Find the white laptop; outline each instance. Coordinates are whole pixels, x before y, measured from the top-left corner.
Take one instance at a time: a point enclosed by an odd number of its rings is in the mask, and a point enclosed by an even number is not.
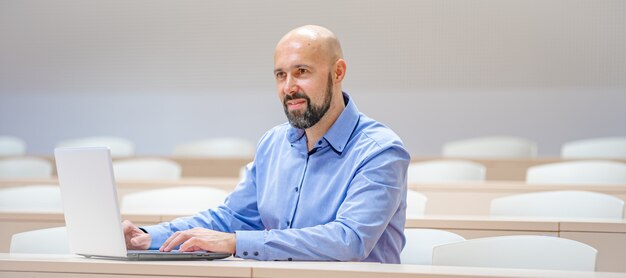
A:
[[[232,255],[227,253],[199,252],[160,252],[156,250],[127,250],[119,210],[111,157],[109,148],[104,147],[95,147],[91,148],[55,148],[55,158],[62,198],[65,220],[71,252],[88,257],[113,258],[131,260],[164,260],[219,259],[228,257]]]

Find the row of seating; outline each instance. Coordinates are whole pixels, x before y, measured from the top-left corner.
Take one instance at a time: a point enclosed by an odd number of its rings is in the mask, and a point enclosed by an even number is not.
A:
[[[229,192],[221,189],[203,186],[177,186],[139,191],[125,194],[121,197],[120,208],[121,213],[126,214],[178,215],[190,215],[203,210],[217,206],[223,203]],[[64,213],[59,185],[46,185],[28,185],[0,188],[0,212],[37,213]]]
[[[177,180],[181,178],[182,168],[177,162],[163,158],[129,158],[113,161],[114,172],[116,179],[123,180]],[[52,177],[52,163],[46,159],[35,157],[12,157],[0,160],[0,178],[11,179],[18,178],[48,178]]]
[[[525,181],[530,184],[601,184],[605,185],[614,184],[626,184],[626,163],[615,161],[588,160],[551,163],[528,167]],[[478,162],[455,159],[444,159],[410,163],[408,170],[408,183],[415,183],[481,182],[485,180],[486,174],[486,167]],[[115,177],[120,180],[175,180],[180,179],[182,170],[180,165],[174,161],[163,158],[130,158],[113,161]],[[52,174],[52,163],[45,159],[33,157],[13,157],[0,160],[0,178],[49,178]]]
[[[186,142],[176,145],[172,152],[172,156],[197,157],[221,157],[244,158],[250,158],[254,156],[255,150],[255,144],[247,140],[233,137],[222,137],[210,139]],[[134,143],[130,140],[125,138],[110,136],[104,136],[100,137],[88,137],[65,140],[57,143],[55,147],[82,147],[105,146],[110,148],[112,157],[129,157],[135,155],[135,148]],[[25,141],[17,137],[11,136],[0,136],[0,156],[23,156],[26,152],[26,145]]]
[[[448,142],[442,145],[442,156],[447,157],[488,158],[531,158],[537,156],[537,143],[525,138],[510,136],[487,136]],[[224,137],[190,142],[176,145],[172,153],[176,156],[182,156],[241,157],[248,158],[253,156],[255,147],[252,142],[239,138],[228,138]],[[626,137],[601,137],[567,142],[562,145],[561,152],[561,158],[591,158],[626,159]],[[109,146],[114,157],[126,157],[134,155],[134,144],[128,139],[117,137],[88,137],[62,141],[55,146],[60,147]],[[9,136],[0,136],[0,156],[15,156],[24,155],[26,151],[26,143],[20,138]]]
[[[590,218],[601,219],[623,219],[624,203],[622,199],[603,193],[575,190],[560,190],[558,191],[546,191],[515,194],[492,199],[490,203],[490,215],[497,217],[526,217],[539,218],[584,219]],[[200,186],[179,186],[146,190],[124,194],[121,198],[120,209],[123,214],[185,215],[189,215],[208,208],[215,207],[222,204],[229,192],[222,189]],[[58,185],[25,185],[21,186],[0,188],[0,212],[58,213],[63,213],[60,191]],[[425,195],[415,190],[407,190],[407,217],[419,217],[425,215],[428,199]]]
[[[468,240],[457,234],[443,230],[427,229],[405,229],[405,235],[407,239],[405,247],[401,254],[401,263],[406,264],[462,266],[505,268],[516,268],[589,271],[594,271],[596,267],[597,250],[589,245],[569,239],[548,236],[524,235],[489,237]],[[70,254],[69,243],[66,227],[56,227],[19,233],[12,235],[10,253],[68,254]]]
[[[536,157],[538,152],[538,145],[535,141],[525,138],[510,136],[488,136],[484,137],[471,138],[444,143],[442,147],[442,156],[447,157],[486,158],[529,158]],[[622,159],[626,158],[626,137],[619,137],[605,137],[571,141],[563,143],[561,147],[561,157],[567,159],[580,159],[593,158],[616,159]]]
[[[619,220],[624,218],[624,200],[608,194],[581,190],[558,190],[556,191],[544,191],[516,194],[495,198],[490,201],[489,211],[489,215],[493,217],[498,217],[541,218],[576,219],[608,219]],[[425,215],[428,199],[425,195],[419,192],[418,190],[407,190],[407,207],[406,211],[407,217],[420,217]]]
[[[570,185],[577,184],[616,185],[626,185],[626,163],[622,162],[606,160],[579,160],[566,162],[548,163],[529,167],[526,172],[526,183],[531,184],[566,184]],[[486,173],[486,167],[480,163],[472,161],[455,159],[443,159],[428,161],[411,163],[408,168],[407,179],[409,183],[416,184],[423,183],[480,182],[485,181]]]

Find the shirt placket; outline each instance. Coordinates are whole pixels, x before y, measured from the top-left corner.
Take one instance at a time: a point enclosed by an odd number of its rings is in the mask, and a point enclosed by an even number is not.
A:
[[[298,149],[299,155],[303,161],[303,168],[301,172],[302,173],[300,177],[298,182],[290,186],[287,191],[290,196],[294,196],[291,198],[292,202],[291,210],[287,216],[286,223],[286,228],[291,228],[296,215],[297,210],[301,192],[301,188],[305,181],[308,168],[309,164],[310,157],[308,154],[306,146],[306,138],[303,144],[299,144]]]

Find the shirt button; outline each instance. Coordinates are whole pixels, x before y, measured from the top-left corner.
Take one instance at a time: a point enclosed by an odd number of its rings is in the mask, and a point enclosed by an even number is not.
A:
[[[299,191],[298,187],[295,187],[295,191],[298,192]]]
[[[290,224],[290,221],[287,221],[287,226],[291,225]]]
[[[254,254],[254,256],[258,256],[259,254],[260,253],[255,251]]]
[[[244,256],[247,256],[248,254],[247,250],[246,252],[245,250],[243,253]]]
[[[293,259],[292,258],[288,258],[288,261],[292,261]]]
[[[322,143],[321,139],[318,143],[318,145],[321,145]]]

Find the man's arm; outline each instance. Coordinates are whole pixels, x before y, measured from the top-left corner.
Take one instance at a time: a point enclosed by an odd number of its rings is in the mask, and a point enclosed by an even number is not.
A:
[[[255,166],[253,162],[246,170],[246,177],[226,199],[224,204],[216,208],[200,212],[192,216],[178,218],[174,220],[156,225],[142,227],[152,238],[148,249],[160,249],[165,241],[178,231],[190,230],[196,228],[203,228],[226,233],[234,233],[235,230],[244,229],[248,230],[253,229],[263,229],[258,211],[257,204],[256,187],[254,178]]]

